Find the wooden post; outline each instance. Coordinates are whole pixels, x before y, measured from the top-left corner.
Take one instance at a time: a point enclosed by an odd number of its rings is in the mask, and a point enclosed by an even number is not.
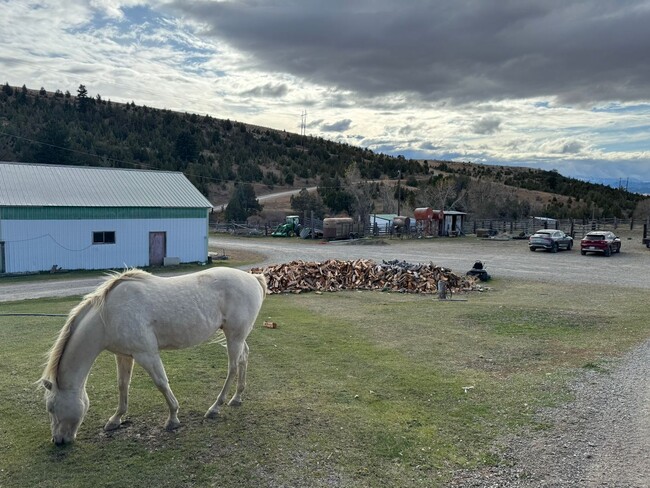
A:
[[[398,170],[398,174],[397,193],[397,215],[400,216],[401,196],[401,170]]]
[[[439,280],[437,284],[437,288],[438,294],[439,299],[445,299],[447,298],[447,294],[446,290],[447,286],[445,281],[441,280]]]

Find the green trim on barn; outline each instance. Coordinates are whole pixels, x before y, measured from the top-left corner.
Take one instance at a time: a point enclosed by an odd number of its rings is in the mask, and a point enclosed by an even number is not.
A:
[[[5,220],[95,220],[104,219],[108,220],[141,219],[170,219],[203,218],[207,217],[209,209],[203,208],[173,208],[151,207],[0,207],[0,219]]]

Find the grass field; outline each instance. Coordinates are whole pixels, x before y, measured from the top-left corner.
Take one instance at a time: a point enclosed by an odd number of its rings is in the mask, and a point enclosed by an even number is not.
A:
[[[87,381],[91,407],[74,445],[58,448],[52,445],[42,394],[35,387],[46,352],[65,319],[61,317],[0,317],[0,487],[156,486],[366,487],[444,486],[453,471],[499,463],[499,439],[525,428],[544,428],[533,417],[537,408],[568,401],[567,381],[586,367],[606,374],[617,356],[650,337],[648,291],[606,287],[586,289],[496,280],[490,292],[466,294],[467,301],[442,302],[426,296],[365,292],[268,296],[250,340],[249,381],[242,408],[224,407],[219,420],[205,420],[202,416],[214,400],[225,376],[226,356],[222,347],[214,343],[187,350],[162,353],[171,385],[181,405],[181,428],[171,434],[162,428],[167,414],[163,399],[140,367],[134,371],[127,422],[117,432],[103,433],[102,426],[115,409],[117,398],[114,361],[109,353],[101,353]],[[79,298],[0,303],[0,312],[67,313]],[[270,319],[278,323],[278,329],[262,328],[261,321]]]

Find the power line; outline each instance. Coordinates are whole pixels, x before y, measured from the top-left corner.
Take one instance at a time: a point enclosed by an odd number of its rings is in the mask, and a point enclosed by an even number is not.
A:
[[[0,135],[26,141],[31,143],[44,145],[52,148],[92,157],[105,161],[119,163],[125,165],[130,165],[138,169],[144,168],[157,171],[161,171],[159,168],[151,165],[118,159],[91,153],[84,151],[68,148],[36,140],[26,137],[8,133],[4,131],[0,130]],[[234,180],[212,177],[183,172],[184,174],[205,180],[221,183],[233,182],[237,180]],[[341,187],[331,187],[318,185],[318,188],[323,189],[341,189]],[[306,118],[306,111],[304,115]]]
[[[58,314],[36,313],[0,313],[0,316],[21,317],[33,316],[38,317],[66,317],[69,315],[67,314]]]
[[[0,134],[9,137],[26,141],[31,143],[38,144],[60,150],[82,155],[98,158],[105,161],[115,162],[136,167],[144,167],[150,169],[158,169],[153,166],[139,163],[126,161],[108,157],[79,150],[64,147],[49,143],[10,133],[0,130]]]
[[[37,144],[72,153],[96,158],[102,161],[117,163],[124,165],[129,165],[139,169],[147,169],[160,171],[160,168],[143,163],[139,163],[132,161],[127,161],[96,154],[84,151],[68,148],[45,142],[36,140],[26,137],[8,133],[4,131],[0,130],[0,135],[22,140],[32,143]],[[202,175],[197,175],[190,172],[187,173],[183,172],[185,175],[215,182],[229,182],[234,180],[230,180],[219,178],[215,178]]]
[[[301,141],[301,145],[304,146],[304,138],[306,134],[306,122],[307,112],[308,111],[304,110],[301,114],[301,124],[300,129]]]
[[[160,168],[146,163],[124,160],[97,154],[86,151],[60,146],[26,137],[0,130],[0,135],[7,137],[25,141],[34,144],[38,144],[62,151],[98,159],[102,162],[108,162],[125,166],[130,166],[137,169],[144,169],[160,171]],[[186,176],[190,176],[198,179],[205,180],[217,183],[225,183],[236,182],[236,179],[217,178],[208,176],[195,174],[191,172],[182,171]],[[307,111],[305,108],[301,113],[301,122],[300,129],[301,145],[304,145],[304,139],[306,135]],[[317,186],[321,189],[342,189],[339,187],[335,187]],[[18,86],[13,89],[18,90]],[[32,91],[36,90],[28,89]],[[128,102],[124,104],[128,105]]]

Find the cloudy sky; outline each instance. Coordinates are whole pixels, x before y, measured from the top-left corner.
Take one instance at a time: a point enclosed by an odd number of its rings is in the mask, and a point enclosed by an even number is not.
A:
[[[650,0],[279,0],[88,0],[0,0],[0,83],[74,92],[83,83],[91,95],[100,94],[104,99],[203,114],[300,133],[303,120],[307,134],[409,158],[444,159],[556,169],[566,175],[584,178],[610,177],[650,180]]]

